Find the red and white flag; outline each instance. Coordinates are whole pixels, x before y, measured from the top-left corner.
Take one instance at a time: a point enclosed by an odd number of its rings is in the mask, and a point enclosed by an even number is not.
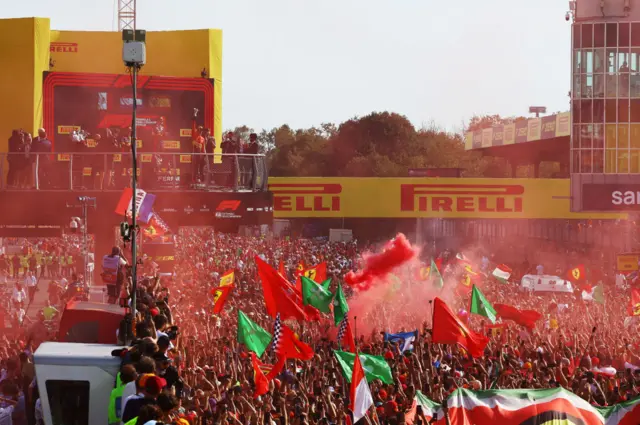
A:
[[[368,410],[373,404],[373,399],[360,360],[359,356],[356,352],[353,369],[350,393],[351,406],[350,407],[353,413],[353,424],[357,423],[362,418],[366,415]]]

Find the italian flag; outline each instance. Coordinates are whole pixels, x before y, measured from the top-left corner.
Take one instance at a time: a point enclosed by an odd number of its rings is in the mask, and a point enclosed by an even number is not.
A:
[[[606,408],[596,408],[580,397],[562,388],[537,390],[496,390],[474,391],[463,389],[456,390],[447,400],[448,412],[450,425],[461,425],[472,424],[476,425],[509,424],[532,425],[536,424],[597,425],[636,425],[640,412],[640,399]],[[436,423],[445,425],[444,417]]]
[[[417,412],[417,408],[420,407],[426,420],[429,421],[434,418],[443,418],[441,405],[432,401],[425,396],[422,392],[418,390],[413,401],[412,407],[405,414],[405,425],[414,425]]]
[[[605,299],[603,289],[603,285],[599,285],[592,288],[588,291],[586,289],[582,291],[582,299],[585,301],[592,301],[596,302],[600,304],[605,304]]]
[[[358,355],[356,355],[355,358],[352,375],[350,392],[351,408],[353,415],[353,423],[355,424],[361,419],[366,416],[368,410],[373,404],[373,400],[367,380]]]
[[[414,425],[418,406],[420,407],[427,420],[438,425],[491,425],[495,424],[540,425],[637,425],[640,417],[640,398],[617,404],[610,407],[594,407],[581,398],[562,388],[531,390],[530,389],[473,391],[465,389],[458,389],[447,398],[448,420],[444,416],[444,411],[440,405],[430,400],[417,390],[412,408],[405,413],[405,424]]]
[[[494,277],[503,283],[508,283],[508,281],[511,275],[512,269],[507,266],[503,264],[501,264],[495,268],[492,274]]]

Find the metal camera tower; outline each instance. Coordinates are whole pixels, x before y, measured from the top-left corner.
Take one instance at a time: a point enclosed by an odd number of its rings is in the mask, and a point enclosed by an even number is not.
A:
[[[134,30],[135,32],[136,26],[136,0],[118,0],[118,31],[121,32],[126,29]]]

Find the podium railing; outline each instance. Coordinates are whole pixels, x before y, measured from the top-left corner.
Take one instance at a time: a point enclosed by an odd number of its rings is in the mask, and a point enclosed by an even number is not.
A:
[[[80,191],[87,190],[110,191],[120,191],[131,184],[132,166],[132,153],[32,153],[0,153],[0,190]],[[145,153],[137,153],[139,185],[146,190],[165,191],[217,191],[262,191],[267,189],[267,169],[264,155],[246,154]]]

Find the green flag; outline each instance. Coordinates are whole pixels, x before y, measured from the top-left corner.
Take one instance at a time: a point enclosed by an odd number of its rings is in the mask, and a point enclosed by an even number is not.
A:
[[[443,288],[444,284],[444,282],[442,276],[439,271],[432,257],[431,261],[430,270],[430,278],[431,276],[433,286],[439,289]]]
[[[310,279],[305,276],[301,276],[302,291],[303,305],[310,305],[315,308],[324,313],[331,313],[330,307],[333,298],[333,294],[327,290],[321,285]]]
[[[255,352],[258,357],[262,356],[262,355],[270,343],[272,338],[272,335],[247,317],[242,311],[238,310],[238,324],[237,339],[239,343],[243,344],[251,351]]]
[[[387,384],[393,384],[394,382],[391,370],[388,364],[384,358],[380,356],[369,355],[361,353],[360,352],[359,357],[368,382],[378,379]],[[355,356],[355,354],[348,352],[334,350],[334,354],[340,365],[344,376],[348,383],[351,381]]]
[[[496,320],[497,313],[495,310],[479,289],[474,285],[472,291],[471,304],[470,308],[470,312],[476,314],[483,316],[489,319],[493,325]]]
[[[338,288],[335,295],[333,302],[334,312],[334,322],[337,327],[346,315],[349,310],[345,295],[342,289],[341,284],[338,284]]]
[[[327,279],[321,283],[321,286],[328,291],[330,290],[331,280],[331,278]]]

